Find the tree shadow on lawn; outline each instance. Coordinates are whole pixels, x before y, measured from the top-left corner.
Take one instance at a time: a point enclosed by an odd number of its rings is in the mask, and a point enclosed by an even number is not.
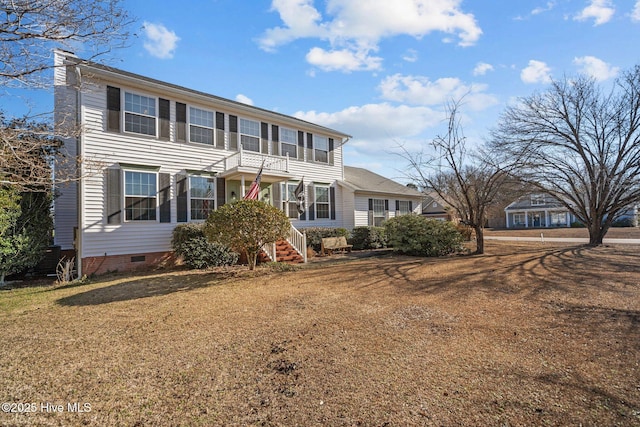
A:
[[[640,259],[629,250],[604,247],[575,246],[556,248],[521,248],[513,253],[509,253],[433,258],[399,257],[388,260],[380,260],[375,268],[367,271],[368,278],[359,280],[359,287],[366,289],[391,284],[396,288],[419,294],[446,294],[456,298],[468,297],[470,293],[480,291],[493,296],[524,293],[534,297],[553,291],[567,293],[597,291],[623,292],[631,283],[634,289],[627,289],[630,295],[635,295],[637,282],[630,278],[640,273]],[[346,279],[351,276],[358,283],[357,274],[349,275],[348,267],[341,275]]]
[[[148,275],[133,279],[126,279],[115,280],[114,284],[94,289],[59,299],[57,303],[63,306],[88,306],[112,303],[166,295],[219,285],[224,283],[228,283],[230,279],[238,276],[233,272],[198,272],[182,274],[173,274],[167,272],[156,275]]]

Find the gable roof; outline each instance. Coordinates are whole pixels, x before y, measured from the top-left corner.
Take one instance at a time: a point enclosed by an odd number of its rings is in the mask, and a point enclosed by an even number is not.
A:
[[[361,192],[376,193],[399,195],[410,197],[422,198],[423,194],[416,190],[405,186],[392,180],[362,168],[348,166],[344,166],[344,183],[350,188],[355,191]]]

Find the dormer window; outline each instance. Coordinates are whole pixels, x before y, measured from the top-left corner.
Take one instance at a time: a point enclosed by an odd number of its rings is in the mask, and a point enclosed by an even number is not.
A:
[[[545,205],[546,201],[545,200],[545,195],[541,195],[539,194],[537,195],[532,195],[531,198],[531,204],[532,206],[536,206]]]

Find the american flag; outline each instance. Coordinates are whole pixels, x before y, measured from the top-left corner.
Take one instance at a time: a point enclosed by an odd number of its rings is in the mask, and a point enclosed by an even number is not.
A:
[[[260,186],[262,171],[263,171],[264,161],[263,162],[259,171],[255,179],[248,190],[244,197],[245,200],[258,200],[258,196],[260,191]]]

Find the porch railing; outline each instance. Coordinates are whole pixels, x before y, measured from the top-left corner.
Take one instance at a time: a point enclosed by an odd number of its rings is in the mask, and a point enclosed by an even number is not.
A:
[[[291,223],[290,225],[290,234],[287,240],[292,247],[303,257],[303,262],[306,263],[307,261],[307,253],[306,249],[307,245],[306,233],[298,231]],[[277,259],[276,248],[276,244],[274,243],[272,244],[265,244],[262,249],[267,255],[274,263]]]
[[[257,169],[260,168],[264,160],[264,169],[269,170],[283,172],[289,172],[289,155],[283,156],[266,155],[259,153],[245,150],[240,147],[240,150],[236,153],[226,158],[225,159],[225,170],[229,170],[238,167],[253,167]]]

